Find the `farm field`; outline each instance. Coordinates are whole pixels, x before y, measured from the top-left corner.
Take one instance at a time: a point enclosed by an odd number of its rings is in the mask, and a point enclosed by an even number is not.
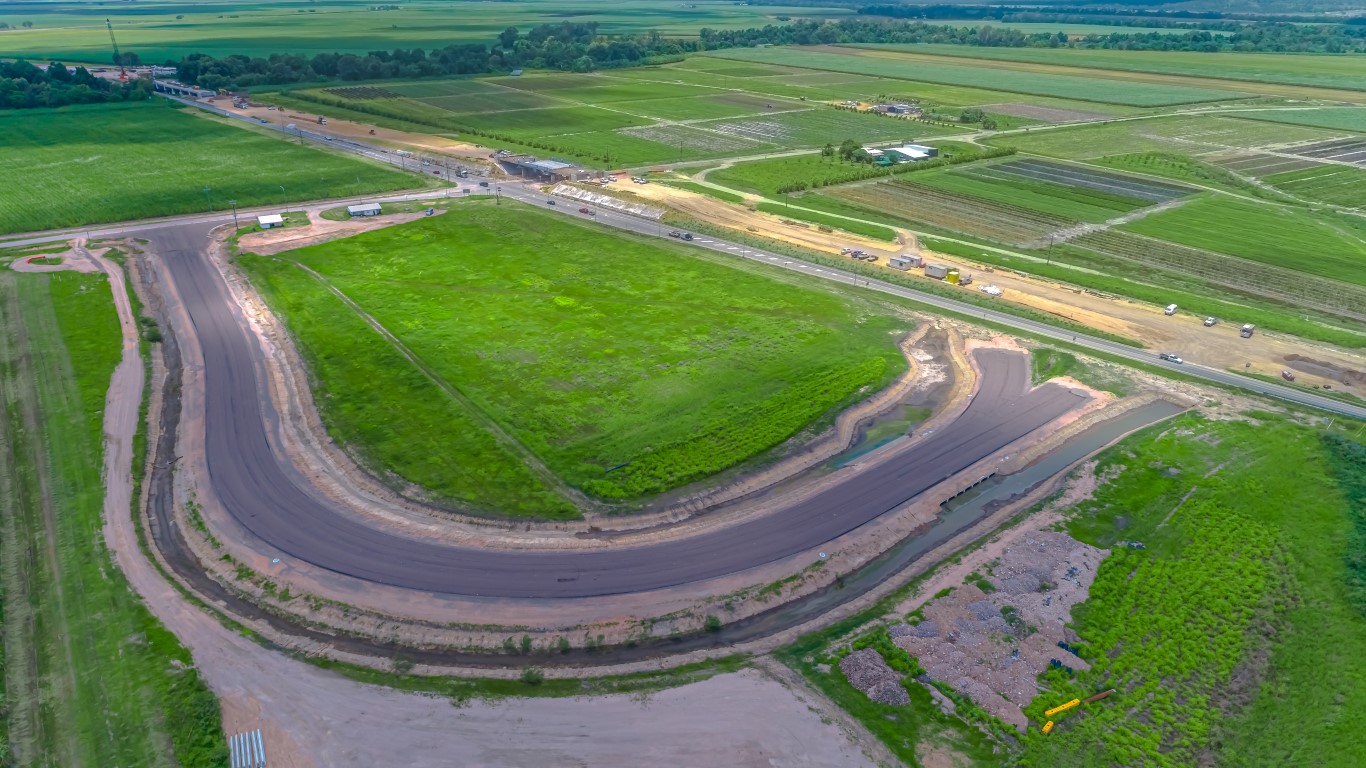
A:
[[[269,290],[272,303],[327,294],[320,280],[309,286],[294,261],[307,266],[373,316],[419,357],[434,378],[460,390],[469,420],[496,423],[568,484],[603,499],[630,499],[674,488],[751,459],[890,381],[906,367],[893,339],[910,325],[881,303],[839,297],[804,282],[708,257],[677,245],[616,235],[525,206],[468,202],[441,216],[264,259],[241,260],[257,282],[286,281]],[[329,331],[339,312],[308,314],[283,305],[281,310],[316,369],[331,430],[364,454],[378,450],[372,431],[381,420],[396,444],[383,463],[413,482],[413,453],[430,459],[447,483],[485,489],[479,478],[471,478],[466,434],[430,417],[394,426],[392,414],[409,398],[431,405],[436,388],[374,353],[377,346],[359,333]],[[346,365],[352,376],[316,367],[319,361]],[[486,490],[484,511],[498,510],[495,490]],[[774,279],[789,283],[775,291]]]
[[[492,41],[505,27],[516,26],[524,32],[535,25],[569,20],[580,23],[598,22],[601,34],[642,33],[653,30],[669,36],[695,36],[701,28],[736,29],[765,26],[776,13],[794,18],[838,18],[853,12],[848,8],[820,7],[750,6],[724,2],[671,4],[642,0],[596,0],[589,6],[564,0],[525,0],[515,3],[489,3],[476,0],[415,0],[390,9],[357,0],[319,0],[306,6],[260,0],[242,3],[214,1],[190,6],[176,0],[140,0],[135,7],[32,3],[6,11],[0,19],[17,28],[22,21],[31,21],[35,28],[4,37],[6,54],[107,63],[109,59],[108,35],[103,23],[106,16],[113,21],[121,47],[138,53],[144,62],[174,59],[197,52],[223,56],[234,54],[265,57],[274,52],[310,56],[323,52],[361,53],[398,48],[438,49],[451,44]]]
[[[1366,91],[1366,56],[1269,53],[1162,51],[1050,48],[1019,48],[918,44],[899,45],[859,45],[855,47],[981,60],[1177,75],[1198,78],[1213,78]],[[1119,30],[1137,32],[1131,28],[1099,27],[1096,34],[1108,35]]]
[[[1366,641],[1359,567],[1363,545],[1360,503],[1366,493],[1366,450],[1359,444],[1262,413],[1255,422],[1211,422],[1192,417],[1141,432],[1102,454],[1096,471],[1118,474],[1075,508],[1067,527],[1073,537],[1111,552],[1099,567],[1088,600],[1071,611],[1081,655],[1092,667],[1072,677],[1056,669],[1039,676],[1049,690],[1024,708],[1035,725],[1023,739],[1022,766],[1192,765],[1203,757],[1223,765],[1282,765],[1296,762],[1345,768],[1366,761],[1366,745],[1351,735],[1366,701],[1366,665],[1360,655],[1340,652]],[[1045,708],[1108,688],[1118,689],[1110,699],[1057,715],[1053,733],[1039,734]],[[1283,706],[1288,691],[1296,692],[1296,707]],[[1121,546],[1122,540],[1143,542],[1142,550]],[[1341,711],[1345,717],[1324,719],[1324,711]]]
[[[780,190],[802,185],[811,189],[888,176],[888,169],[876,166],[843,161],[838,155],[828,158],[816,153],[744,161],[707,172],[706,178],[710,181],[739,190],[771,197],[781,194]],[[982,148],[960,142],[937,141],[933,144],[941,149],[941,158],[965,163],[980,156]],[[925,164],[932,161],[923,161],[918,164],[894,166],[897,172],[919,174],[929,172],[934,166]]]
[[[1282,190],[1304,198],[1351,207],[1366,207],[1366,168],[1356,168],[1337,165],[1320,165],[1315,167],[1265,176],[1263,180]]]
[[[215,696],[200,682],[189,653],[148,611],[111,560],[102,535],[103,410],[111,373],[121,354],[120,333],[106,277],[65,272],[42,275],[21,274],[0,268],[0,399],[6,410],[0,429],[0,611],[4,620],[0,643],[0,702],[0,763],[19,766],[121,765],[136,768],[172,765],[200,768],[225,765],[228,757]]]
[[[1021,72],[964,63],[942,64],[900,57],[894,52],[853,48],[795,48],[774,47],[712,51],[706,55],[720,58],[938,83],[1085,101],[1149,107],[1245,98],[1247,94],[1234,91],[1176,85],[1147,83],[1070,75],[1058,75]]]
[[[1338,108],[1323,108],[1296,110],[1272,110],[1239,112],[1238,117],[1242,118],[1297,125],[1318,127],[1342,131],[1349,131],[1366,134],[1366,108],[1358,107],[1342,107]]]
[[[0,186],[0,234],[226,209],[233,198],[240,207],[328,197],[338,197],[422,186],[417,177],[352,158],[290,143],[189,114],[157,102],[42,110],[19,110],[0,113],[0,178],[24,179],[24,184]]]
[[[897,217],[961,233],[987,238],[995,242],[1023,245],[1054,232],[1076,224],[1074,220],[1007,203],[997,202],[912,181],[894,180],[867,184],[850,185],[826,190],[825,195],[859,205],[871,211],[882,211]]]
[[[1128,212],[1183,196],[1187,191],[1176,187],[1081,167],[1036,160],[1010,160],[993,164],[974,164],[941,172],[932,171],[916,177],[916,182],[944,190],[1086,222],[1102,222]]]
[[[289,105],[311,102],[423,125],[479,140],[488,139],[590,165],[647,164],[761,153],[798,146],[817,146],[850,138],[866,142],[908,138],[928,132],[942,134],[966,131],[960,126],[937,126],[833,109],[825,104],[748,91],[735,91],[592,74],[554,74],[448,81],[428,81],[379,86],[351,86],[290,90],[272,99]],[[670,71],[707,78],[713,74],[680,68]],[[759,78],[731,78],[748,84]]]
[[[1347,218],[1295,209],[1273,207],[1231,199],[1207,198],[1124,225],[1124,229],[1177,243],[1227,254],[1250,260],[1362,286],[1366,283],[1366,227]]]
[[[1171,153],[1189,155],[1340,138],[1343,132],[1313,127],[1277,124],[1218,116],[1201,115],[1180,117],[1163,117],[1097,125],[1087,125],[996,137],[987,141],[994,146],[1012,147],[1021,151],[1061,158],[1085,160],[1115,155],[1138,153]]]

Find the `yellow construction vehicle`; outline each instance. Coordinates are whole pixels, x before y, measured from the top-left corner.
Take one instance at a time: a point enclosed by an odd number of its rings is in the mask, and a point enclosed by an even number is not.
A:
[[[1067,710],[1077,706],[1082,703],[1080,699],[1073,699],[1073,700],[1048,710],[1044,713],[1046,717],[1050,717],[1056,714]]]

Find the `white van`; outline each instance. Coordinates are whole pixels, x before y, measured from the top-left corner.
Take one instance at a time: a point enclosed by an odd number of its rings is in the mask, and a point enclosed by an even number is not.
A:
[[[1168,316],[1174,315],[1178,309],[1178,305],[1174,304],[1170,304],[1164,309],[1164,314]]]

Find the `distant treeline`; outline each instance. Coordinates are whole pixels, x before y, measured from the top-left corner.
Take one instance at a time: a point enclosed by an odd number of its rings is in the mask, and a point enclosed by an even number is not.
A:
[[[204,54],[193,54],[167,65],[176,67],[179,80],[211,89],[259,85],[338,80],[350,81],[417,78],[444,75],[484,74],[522,68],[588,72],[597,69],[640,65],[649,57],[676,56],[699,50],[694,43],[664,37],[656,33],[632,36],[599,37],[596,23],[566,23],[538,25],[525,34],[513,26],[502,31],[491,46],[478,43],[456,44],[429,51],[419,49],[369,52],[363,55],[344,53],[322,53],[309,58],[291,54],[272,54],[268,59],[235,55],[217,58]]]
[[[144,100],[148,98],[152,90],[150,81],[134,80],[126,84],[96,77],[83,67],[76,67],[73,72],[60,62],[51,62],[45,70],[24,60],[10,62],[0,61],[0,109],[12,109],[42,107],[57,107],[75,104]]]
[[[860,7],[857,13],[897,18],[935,20],[997,20],[1019,22],[1082,22],[1104,25],[1157,27],[1166,25],[1159,22],[1219,21],[1332,23],[1366,25],[1366,17],[1333,17],[1325,15],[1296,15],[1249,12],[1176,10],[1143,8],[1126,8],[1109,5],[1100,7],[1075,5],[1069,6],[1045,4],[1035,7],[1015,3],[1003,5],[963,5],[945,4],[925,5],[881,4]]]
[[[477,43],[459,44],[428,52],[422,49],[374,51],[367,54],[323,53],[310,58],[291,54],[274,54],[267,58],[234,55],[221,58],[196,53],[167,65],[176,67],[179,80],[212,89],[310,82],[402,79],[501,72],[522,68],[586,72],[591,70],[656,63],[699,51],[765,45],[806,45],[848,43],[928,43],[999,47],[1065,47],[1103,49],[1199,51],[1352,52],[1366,51],[1366,26],[1265,23],[1237,24],[1224,35],[1201,30],[1072,36],[1061,33],[1028,33],[1008,28],[937,25],[863,17],[834,22],[809,20],[742,30],[702,29],[696,39],[669,38],[656,33],[627,36],[598,36],[596,23],[562,23],[537,26],[525,34],[509,26],[491,46]]]

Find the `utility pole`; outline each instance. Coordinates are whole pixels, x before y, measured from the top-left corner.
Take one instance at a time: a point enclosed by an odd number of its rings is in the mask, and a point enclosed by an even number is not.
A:
[[[496,205],[501,205],[501,185],[497,184],[495,187],[495,191]]]
[[[234,230],[239,228],[237,212],[237,199],[232,199],[228,201],[231,205],[233,209]]]

